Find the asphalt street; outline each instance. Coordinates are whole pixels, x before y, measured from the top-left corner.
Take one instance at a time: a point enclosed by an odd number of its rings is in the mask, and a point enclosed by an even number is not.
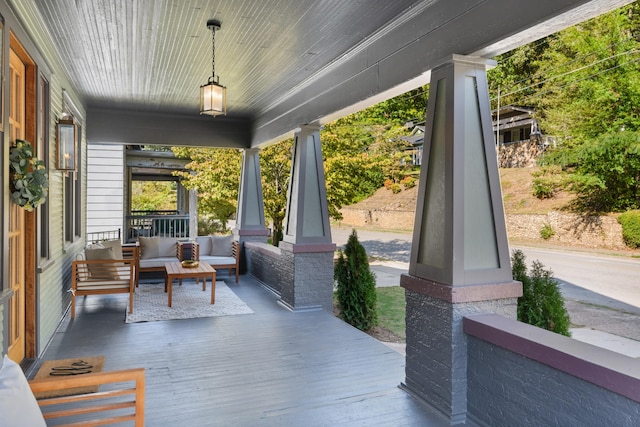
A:
[[[510,250],[521,249],[525,255],[529,266],[534,261],[539,261],[548,269],[552,270],[554,276],[558,281],[573,325],[572,334],[574,338],[598,345],[636,357],[640,357],[640,259],[622,255],[615,256],[577,250],[562,250],[551,248],[512,246]],[[399,286],[400,275],[408,271],[412,237],[411,233],[404,233],[357,229],[358,238],[372,260],[371,269],[375,273],[378,286]],[[339,248],[345,245],[352,229],[332,226],[332,238]]]

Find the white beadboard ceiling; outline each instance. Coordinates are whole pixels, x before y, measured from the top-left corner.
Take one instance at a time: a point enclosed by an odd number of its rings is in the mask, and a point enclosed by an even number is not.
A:
[[[288,91],[364,40],[418,1],[414,0],[336,0],[332,1],[292,0],[130,0],[123,1],[36,0],[38,8],[50,26],[49,30],[67,63],[69,76],[76,83],[81,95],[89,104],[118,106],[133,105],[151,110],[198,111],[199,86],[206,83],[211,73],[211,32],[205,25],[212,17],[221,21],[221,29],[216,34],[216,74],[228,89],[229,114],[252,114],[266,108],[277,94]]]
[[[205,25],[213,17],[221,22],[221,30],[216,33],[216,74],[228,90],[228,117],[216,121],[244,120],[251,131],[246,137],[253,146],[273,140],[299,125],[337,117],[381,98],[392,96],[428,81],[428,70],[447,54],[481,54],[488,57],[631,1],[627,0],[554,0],[533,2],[525,0],[56,0],[30,0],[44,22],[82,102],[90,110],[133,111],[151,114],[198,116],[200,87],[211,74],[211,33]],[[230,145],[228,141],[213,142],[209,145]],[[114,135],[113,140],[128,138]]]

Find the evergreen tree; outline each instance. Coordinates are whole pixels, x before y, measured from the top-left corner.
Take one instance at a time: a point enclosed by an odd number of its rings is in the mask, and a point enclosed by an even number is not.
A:
[[[377,325],[375,277],[370,269],[365,248],[359,243],[356,231],[353,230],[347,242],[344,252],[340,250],[334,270],[334,277],[337,283],[337,295],[342,319],[361,330],[366,331]]]
[[[522,282],[523,290],[523,296],[518,298],[517,309],[517,317],[519,321],[533,325],[562,335],[569,336],[570,320],[569,315],[564,305],[564,299],[558,287],[558,283],[552,276],[552,272],[548,270],[538,261],[534,261],[530,273],[527,272],[526,259],[522,251],[517,250],[512,253],[512,273],[513,279]]]

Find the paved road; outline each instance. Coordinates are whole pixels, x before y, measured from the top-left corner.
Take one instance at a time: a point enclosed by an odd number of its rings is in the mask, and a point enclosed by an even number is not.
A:
[[[573,251],[515,246],[510,249],[522,249],[529,265],[535,260],[539,260],[546,268],[551,269],[558,280],[573,324],[586,329],[593,329],[640,341],[640,259],[620,256],[611,256]],[[361,229],[357,231],[359,240],[365,248],[369,256],[385,261],[372,261],[372,269],[376,274],[378,284],[384,286],[399,286],[399,275],[407,271],[411,247],[412,234],[406,233],[383,232]],[[340,248],[345,245],[352,228],[331,227],[333,240]]]

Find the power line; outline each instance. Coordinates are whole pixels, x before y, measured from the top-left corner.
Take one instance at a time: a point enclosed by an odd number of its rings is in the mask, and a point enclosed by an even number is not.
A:
[[[532,87],[539,86],[556,79],[592,67],[598,64],[614,58],[629,54],[635,53],[639,53],[640,51],[636,49],[630,49],[630,50],[601,59],[592,63],[564,73],[553,76],[545,80],[536,83],[532,85],[526,86],[515,91],[510,92],[500,96],[502,97],[506,97],[523,91]],[[489,99],[492,101],[498,98],[496,97]]]
[[[543,92],[536,93],[523,98],[523,100],[531,99],[536,98],[573,85],[613,70],[621,67],[628,64],[636,63],[640,62],[640,58],[629,61],[600,71],[592,74],[581,79],[572,81],[560,86],[553,87]],[[508,106],[515,106],[515,104],[509,104]]]

